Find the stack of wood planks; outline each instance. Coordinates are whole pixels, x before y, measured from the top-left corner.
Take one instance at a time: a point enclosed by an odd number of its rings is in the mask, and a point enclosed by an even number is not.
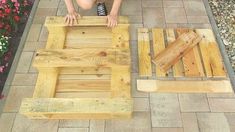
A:
[[[141,91],[150,92],[164,92],[187,93],[224,93],[233,92],[231,84],[226,72],[220,52],[212,31],[209,29],[163,29],[155,28],[150,30],[146,28],[139,28],[138,31],[138,45],[139,67],[139,77],[146,77],[149,79],[137,79],[137,89]],[[151,52],[150,47],[153,47],[153,53]],[[152,41],[149,39],[152,38]]]
[[[106,17],[99,17],[92,16],[88,17],[84,17],[79,20],[79,24],[74,25],[73,27],[67,27],[64,23],[63,17],[47,17],[45,24],[49,32],[46,48],[37,51],[33,64],[39,71],[38,77],[33,96],[33,98],[27,98],[22,101],[20,112],[30,118],[35,119],[99,119],[122,118],[130,118],[132,113],[132,104],[133,104],[130,92],[130,58],[128,20],[126,17],[119,17],[119,25],[112,29],[106,27]]]

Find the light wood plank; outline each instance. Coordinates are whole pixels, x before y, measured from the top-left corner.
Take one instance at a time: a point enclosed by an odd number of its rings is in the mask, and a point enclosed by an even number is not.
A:
[[[62,75],[60,74],[58,78],[60,80],[106,80],[111,79],[111,75],[95,74],[97,75],[83,75],[69,74],[70,75],[66,74],[68,75],[62,74]]]
[[[201,41],[201,37],[199,37],[196,33],[192,32],[188,32],[190,33],[183,34],[175,41],[170,44],[167,48],[156,56],[153,60],[154,63],[160,67],[162,71],[166,71],[172,66],[189,51],[196,45]]]
[[[111,98],[111,94],[110,90],[109,92],[105,91],[100,92],[96,92],[92,91],[94,92],[90,91],[88,92],[82,91],[78,91],[80,92],[56,92],[55,97],[56,98]]]
[[[139,28],[138,31],[138,49],[139,65],[139,76],[145,77],[152,76],[152,68],[150,52],[150,47],[149,32],[147,28]]]
[[[233,92],[232,87],[229,80],[216,80],[198,81],[173,81],[153,80],[137,80],[137,88],[139,91],[150,92],[162,92],[181,93],[231,93]]]
[[[74,26],[107,26],[107,17],[105,16],[83,16],[82,18],[78,20],[78,23],[74,23],[73,27]],[[60,16],[48,16],[45,21],[45,25],[48,26],[57,26],[62,27],[67,26],[65,22],[64,21],[64,17]],[[130,23],[129,22],[128,17],[123,16],[119,16],[118,21],[119,25],[126,24]]]
[[[203,37],[203,38],[199,45],[200,47],[201,52],[204,66],[206,72],[206,76],[209,77],[226,77],[226,72],[221,55],[217,44],[212,31],[209,29],[197,29],[196,31],[199,35]]]
[[[183,77],[184,75],[184,70],[182,62],[181,58],[180,60],[179,58],[178,62],[176,62],[173,66],[173,71],[174,77]],[[168,45],[169,47],[176,39],[176,38],[175,34],[174,29],[166,29],[166,34]]]
[[[122,26],[117,26],[113,28],[112,29],[112,47],[115,48],[121,49],[125,49],[129,50],[129,42],[130,38],[129,31],[129,25],[120,25]]]
[[[33,95],[33,98],[45,98],[54,97],[56,84],[57,83],[58,73],[58,69],[56,68],[41,68],[40,67],[39,72],[35,88]]]
[[[165,45],[164,34],[163,29],[154,28],[152,29],[153,43],[153,48],[154,56],[156,56],[165,49]],[[157,65],[156,68],[156,76],[159,77],[165,77],[166,75],[166,73],[161,71],[159,67]]]
[[[198,49],[198,45],[194,47],[193,50],[190,51],[182,58],[185,72],[185,76],[188,77],[200,77],[204,76],[204,73],[201,59],[200,58],[199,50]],[[182,29],[176,29],[176,31],[179,36],[184,33],[188,33],[188,32],[193,30],[191,29],[186,29],[180,28]]]
[[[119,97],[126,98],[130,98],[131,96],[130,91],[131,93],[131,86],[130,82],[131,84],[130,75],[130,67],[128,66],[124,66],[126,67],[112,67],[111,82],[111,87],[112,97]]]
[[[47,28],[49,32],[48,38],[47,40],[46,49],[63,49],[65,40],[66,39],[66,35],[67,31],[66,28],[60,27],[57,28],[53,26],[48,26]]]
[[[107,74],[111,74],[111,68],[105,67],[100,68],[96,67],[73,67],[65,68],[67,67],[64,67],[60,68],[60,74],[69,74],[67,75],[75,74],[88,75],[95,74],[97,75],[102,74],[106,75]]]
[[[95,117],[100,118],[106,119],[113,118],[124,117],[128,118],[131,116],[132,110],[132,99],[116,98],[111,99],[105,98],[82,98],[84,99],[74,98],[70,99],[66,98],[39,98],[35,99],[29,98],[25,98],[22,102],[22,107],[21,105],[20,113],[30,117],[32,118],[36,118],[40,119],[42,117],[37,117],[38,114],[49,115],[49,119],[57,118],[58,119],[66,119],[66,115],[72,115],[76,117],[78,119],[79,117],[84,118],[84,117],[90,119],[88,118],[94,119]],[[36,117],[33,117],[35,113]]]
[[[73,49],[53,50],[38,50],[34,61],[33,66],[38,67],[102,67],[121,66],[129,65],[130,64],[130,60],[129,51],[124,50],[106,49],[102,49],[92,48],[94,49],[88,48],[84,48],[80,49]]]
[[[58,80],[57,86],[56,88],[56,92],[70,92],[87,91],[106,91],[111,90],[110,87],[110,80],[69,80],[65,79],[67,80]]]

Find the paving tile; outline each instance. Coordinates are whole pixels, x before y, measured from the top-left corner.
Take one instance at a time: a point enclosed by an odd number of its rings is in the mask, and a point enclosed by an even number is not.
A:
[[[147,98],[133,98],[134,102],[134,111],[149,111],[149,99]]]
[[[60,0],[40,0],[39,5],[38,3],[38,8],[58,8],[58,7]]]
[[[235,113],[225,113],[225,115],[228,121],[230,127],[230,131],[233,132],[235,131]]]
[[[184,128],[152,128],[152,132],[184,132],[183,129]]]
[[[184,1],[184,5],[186,13],[188,16],[205,16],[207,15],[206,12],[204,4],[202,0],[195,1],[189,0],[191,1]]]
[[[13,77],[12,85],[17,86],[34,86],[36,84],[37,74],[15,74],[14,79]]]
[[[42,26],[42,24],[32,24],[27,37],[27,41],[38,41],[40,33]]]
[[[143,19],[144,27],[150,28],[159,27],[164,27],[165,25],[165,21],[163,8],[156,8],[150,7],[152,8],[143,8]]]
[[[90,120],[90,132],[104,132],[105,126],[105,120]]]
[[[10,89],[9,93],[8,94],[6,102],[4,108],[4,112],[18,112],[19,108],[20,108],[21,102],[23,98],[31,98],[33,94],[34,88],[35,87],[29,86],[12,86]]]
[[[122,3],[121,10],[120,8],[120,13],[121,15],[132,16],[130,15],[135,16],[140,16],[142,15],[141,0],[124,0]]]
[[[29,119],[24,116],[20,114],[17,114],[14,123],[12,130],[12,132],[57,132],[58,126],[58,120],[35,120]]]
[[[183,112],[197,112],[206,111],[210,111],[208,104],[207,98],[206,94],[179,94],[179,98],[181,110]]]
[[[55,8],[38,8],[35,14],[35,16],[33,20],[33,23],[36,24],[44,24],[45,22],[46,17],[49,16],[55,16],[57,11],[57,9]]]
[[[43,26],[40,33],[39,40],[41,42],[46,42],[48,37],[49,31],[48,33],[47,27]]]
[[[163,7],[163,2],[160,0],[146,0],[142,2],[142,7],[148,7],[146,8],[153,7]]]
[[[136,80],[137,79],[133,78],[138,76],[138,73],[132,73],[132,90],[131,88],[132,92],[132,96],[135,97],[144,97],[142,98],[148,97],[149,94],[145,92],[142,92],[137,90],[137,85],[136,87],[137,83],[136,85]]]
[[[150,114],[151,113],[145,112],[134,112],[133,115],[134,116],[130,119],[121,119],[107,120],[106,123],[105,132],[149,132],[151,131]]]
[[[223,98],[225,99],[217,98],[208,98],[209,103],[211,111],[212,112],[235,112],[235,99],[229,99]]]
[[[29,42],[25,42],[24,48],[23,51],[29,52],[33,52],[37,50],[38,49],[40,49],[45,48],[46,44],[46,42],[32,42],[34,41],[31,42],[27,41]]]
[[[164,8],[166,23],[187,23],[186,13],[185,12],[184,8],[172,7],[166,7]]]
[[[206,24],[202,23],[202,24],[197,23],[196,23],[189,24],[189,27],[192,28],[202,28],[211,29],[211,25],[210,24]]]
[[[82,16],[96,16],[97,14],[97,9],[94,5],[92,8],[88,10],[84,10],[81,8],[79,8],[79,14]]]
[[[60,128],[59,127],[58,132],[89,132],[89,129],[87,128]]]
[[[161,94],[151,93],[150,96],[150,102],[152,122],[152,127],[182,127],[182,124],[180,112],[180,108],[178,100],[177,94]]]
[[[137,43],[139,42],[136,41],[130,41],[130,47],[131,51],[130,49],[131,55],[131,64],[132,62],[131,66],[132,68],[131,72],[134,73],[138,73],[138,51],[137,53],[138,49]]]
[[[195,113],[181,113],[183,123],[183,127],[185,132],[199,132],[198,124],[197,122],[197,118]]]
[[[208,96],[206,97],[211,98],[235,98],[235,94],[233,93],[211,93],[206,95]]]
[[[187,15],[188,23],[203,23],[207,24],[210,23],[209,20],[208,16],[188,16]]]
[[[32,59],[34,53],[32,52],[22,52],[21,57],[20,57],[16,71],[18,73],[27,73],[30,67]]]
[[[129,23],[132,24],[142,24],[143,22],[142,16],[128,16],[129,20]]]
[[[66,127],[89,127],[89,120],[60,120],[59,125],[59,127],[63,128]]]
[[[130,38],[130,40],[134,41],[135,40],[136,42],[137,38],[137,30],[138,28],[142,28],[143,26],[143,24],[131,24],[129,28]]]
[[[3,132],[11,132],[14,121],[16,114],[14,113],[2,113],[0,119],[0,130]]]
[[[168,1],[164,0],[163,3],[163,7],[182,7],[183,9],[184,5],[183,2],[180,0],[174,1],[176,0],[166,0]]]
[[[197,113],[198,122],[199,126],[200,132],[230,132],[230,130],[229,125],[225,116],[223,113]]]

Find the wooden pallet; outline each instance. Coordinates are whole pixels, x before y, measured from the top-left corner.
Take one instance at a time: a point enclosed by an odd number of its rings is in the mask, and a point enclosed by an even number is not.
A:
[[[147,78],[149,79],[137,79],[137,89],[141,91],[150,92],[159,92],[198,93],[214,93],[233,92],[229,79],[226,72],[220,52],[212,31],[209,29],[163,29],[155,28],[150,30],[145,28],[139,28],[138,31],[138,45],[139,67],[139,76]],[[191,31],[196,33],[203,39],[193,49],[188,51],[180,60],[173,64],[173,66],[167,71],[162,70],[156,65],[152,63],[156,56],[168,46],[172,44],[181,34],[190,32]],[[150,52],[150,47],[153,47],[153,53]],[[174,56],[174,52],[171,52],[169,56]],[[149,39],[152,38],[152,41]]]
[[[46,48],[37,51],[33,66],[37,68],[39,72],[38,77],[33,96],[33,98],[27,98],[22,101],[20,112],[30,118],[35,119],[99,119],[122,118],[130,118],[132,113],[132,101],[130,91],[130,59],[128,23],[128,19],[125,17],[119,17],[119,25],[114,28],[106,28],[106,17],[83,17],[74,27],[67,27],[64,23],[63,17],[47,17],[45,24],[49,32]]]

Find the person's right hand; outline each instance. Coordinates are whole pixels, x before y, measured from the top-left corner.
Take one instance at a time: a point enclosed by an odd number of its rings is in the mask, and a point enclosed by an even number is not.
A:
[[[65,17],[65,23],[69,26],[73,26],[75,22],[77,25],[78,23],[78,19],[80,19],[81,18],[80,13],[79,15],[76,11],[72,11],[68,13]]]

